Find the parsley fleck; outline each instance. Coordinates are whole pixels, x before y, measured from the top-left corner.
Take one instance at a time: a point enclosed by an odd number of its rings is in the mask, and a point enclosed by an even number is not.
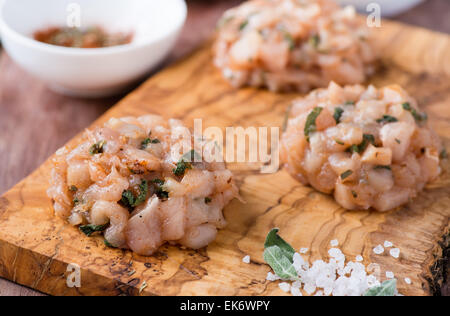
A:
[[[386,124],[391,123],[398,122],[398,119],[392,116],[388,115],[384,115],[383,117],[375,121],[378,123],[381,123]]]
[[[364,134],[363,137],[363,142],[359,145],[352,145],[348,150],[349,152],[354,153],[362,153],[366,150],[370,143],[374,145],[375,145],[375,138],[373,135],[369,134]]]
[[[106,143],[104,140],[102,140],[91,146],[89,151],[90,155],[94,155],[103,153],[104,151],[104,147]]]
[[[340,145],[342,146],[346,144],[345,143],[341,141],[336,139],[335,142]]]
[[[185,173],[187,169],[192,169],[192,167],[191,163],[187,162],[183,159],[182,160],[178,162],[176,168],[173,169],[173,173],[177,176],[183,176]]]
[[[309,115],[306,122],[305,126],[304,133],[306,137],[308,142],[309,142],[309,138],[310,134],[316,132],[317,129],[316,124],[316,120],[323,110],[323,108],[321,107],[316,107]]]
[[[350,106],[351,105],[355,105],[355,101],[347,101],[346,100],[345,105]]]
[[[335,110],[334,114],[334,118],[337,124],[339,124],[343,113],[344,113],[344,109],[343,109],[339,107],[338,106]]]
[[[104,240],[105,247],[106,246],[110,248],[117,248],[115,247],[111,244],[105,239]]]
[[[77,206],[80,202],[81,201],[77,198],[76,197],[73,201],[74,206]]]
[[[208,204],[212,202],[212,199],[210,197],[206,197],[205,200],[205,204]]]
[[[349,170],[347,171],[342,174],[341,175],[341,179],[344,180],[351,176],[353,173],[353,171],[351,170]]]
[[[392,170],[390,166],[387,166],[379,165],[377,166],[373,169],[377,170],[384,169],[392,171],[390,170]]]
[[[395,141],[399,144],[401,144],[401,141],[400,140],[396,138]]]
[[[242,31],[246,28],[249,23],[249,22],[250,21],[246,20],[240,24],[239,29],[241,31]]]
[[[146,180],[142,180],[141,184],[139,186],[139,193],[137,197],[135,196],[131,190],[126,190],[122,193],[122,197],[121,201],[123,205],[124,205],[130,209],[132,209],[141,204],[144,203],[147,197],[148,193],[148,183]]]
[[[404,110],[409,111],[413,116],[417,123],[418,122],[422,122],[427,120],[428,118],[427,114],[426,113],[422,114],[418,113],[416,109],[413,108],[409,102],[407,102],[402,104]]]
[[[154,186],[155,192],[155,193],[159,199],[163,200],[163,201],[168,199],[169,197],[169,192],[165,191],[162,186],[163,186],[165,182],[163,180],[159,179],[154,179],[152,182]]]
[[[89,224],[91,225],[84,225],[79,227],[80,231],[82,231],[85,235],[89,237],[93,235],[96,232],[103,232],[107,228],[109,224],[101,225],[95,225]]]
[[[317,49],[321,41],[321,40],[320,36],[316,34],[317,35],[315,35],[311,37],[310,37],[309,41],[310,45]]]
[[[358,198],[358,195],[356,191],[351,191],[353,196],[355,199]]]
[[[143,141],[142,141],[141,145],[141,149],[143,150],[147,148],[149,144],[156,144],[160,143],[160,140],[159,139],[155,139],[147,138]]]
[[[69,191],[73,192],[77,192],[78,190],[78,188],[74,185],[73,185],[69,187]]]

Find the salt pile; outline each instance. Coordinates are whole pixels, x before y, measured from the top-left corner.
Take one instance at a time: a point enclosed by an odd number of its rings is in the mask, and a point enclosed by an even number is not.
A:
[[[311,265],[302,257],[300,253],[295,253],[293,257],[293,265],[298,275],[298,280],[290,280],[291,284],[286,281],[279,284],[280,289],[295,296],[302,296],[301,289],[309,295],[322,296],[361,296],[365,294],[369,288],[375,287],[380,285],[379,280],[373,275],[368,275],[366,266],[359,262],[346,262],[346,257],[339,248],[331,248],[328,253],[330,257],[329,261],[317,260]],[[273,281],[281,279],[269,271],[266,280]]]

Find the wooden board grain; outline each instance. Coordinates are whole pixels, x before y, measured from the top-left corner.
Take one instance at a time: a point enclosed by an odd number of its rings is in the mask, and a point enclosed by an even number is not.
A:
[[[263,242],[268,231],[275,226],[281,228],[281,234],[297,248],[306,247],[311,249],[310,260],[326,258],[330,240],[338,239],[345,254],[351,258],[362,253],[366,263],[379,263],[384,270],[394,271],[399,280],[409,276],[414,284],[399,283],[400,292],[406,295],[426,295],[430,293],[425,278],[438,250],[438,241],[448,232],[450,209],[450,163],[447,159],[443,165],[444,172],[439,181],[427,187],[424,193],[411,204],[399,210],[383,214],[369,211],[359,212],[343,210],[329,197],[299,184],[282,170],[275,174],[261,175],[252,165],[230,164],[241,187],[241,194],[246,203],[234,201],[224,210],[229,225],[219,233],[217,240],[205,249],[193,251],[165,245],[154,257],[140,257],[129,252],[105,248],[102,238],[86,238],[74,228],[53,216],[51,202],[46,196],[50,163],[46,163],[0,198],[0,276],[49,294],[60,295],[137,295],[144,281],[148,286],[142,291],[143,295],[275,295],[282,294],[276,283],[268,283],[265,278],[269,268],[262,260]],[[211,64],[210,46],[206,45],[196,53],[150,80],[99,119],[97,125],[112,117],[153,113],[182,119],[191,127],[195,118],[202,118],[204,127],[213,126],[224,128],[230,126],[280,126],[289,103],[296,95],[282,95],[254,89],[234,90],[227,85]],[[378,40],[383,52],[383,69],[370,81],[377,85],[396,83],[403,85],[426,109],[435,128],[450,149],[450,37],[403,25],[386,22],[378,32]],[[379,256],[373,255],[372,248],[388,239],[403,251],[398,261],[388,255]],[[70,288],[66,286],[67,266],[71,263],[81,266],[81,288]],[[253,259],[250,265],[242,263],[242,258],[248,254]]]

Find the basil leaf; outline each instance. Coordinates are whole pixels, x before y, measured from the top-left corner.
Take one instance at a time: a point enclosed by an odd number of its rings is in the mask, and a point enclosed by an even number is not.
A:
[[[95,225],[89,224],[91,225],[87,225],[81,226],[79,227],[80,231],[82,231],[85,235],[89,237],[93,235],[96,232],[100,232],[105,231],[109,224],[101,225]]]
[[[264,259],[270,266],[276,274],[282,279],[286,280],[297,279],[298,277],[297,273],[292,263],[286,255],[286,252],[282,250],[279,246],[274,245],[269,247],[265,249],[264,254]]]
[[[309,138],[310,134],[316,132],[317,129],[316,124],[316,120],[323,110],[323,108],[321,107],[317,107],[308,115],[307,120],[305,126],[304,133],[309,143]]]
[[[388,280],[384,282],[379,286],[370,289],[363,295],[366,296],[395,296],[396,291],[397,287],[397,280],[395,279],[391,279],[393,280]]]
[[[289,244],[283,239],[278,235],[279,229],[277,228],[273,228],[269,233],[266,238],[266,240],[264,246],[265,249],[270,247],[275,246],[279,247],[282,252],[283,252],[285,257],[292,263],[293,263],[293,257],[295,253],[295,251],[291,245]]]

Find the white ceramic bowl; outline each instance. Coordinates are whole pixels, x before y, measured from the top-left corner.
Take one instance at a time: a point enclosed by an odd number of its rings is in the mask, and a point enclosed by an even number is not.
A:
[[[381,12],[382,16],[388,17],[397,15],[410,9],[415,6],[424,1],[425,0],[337,0],[342,5],[351,5],[355,6],[358,11],[363,13],[367,13],[366,9],[369,4],[374,3],[379,4],[381,8]]]
[[[37,0],[4,0],[0,10],[0,28],[3,46],[11,57],[23,68],[35,76],[47,82],[53,90],[69,95],[87,97],[97,97],[115,94],[126,88],[149,73],[172,49],[187,17],[187,8],[184,0]],[[33,39],[34,32],[52,26],[67,26],[67,21],[79,7],[82,27],[98,25],[109,31],[134,31],[133,43],[121,46],[93,49],[67,48],[42,43]],[[68,6],[74,3],[79,4],[78,8]]]

